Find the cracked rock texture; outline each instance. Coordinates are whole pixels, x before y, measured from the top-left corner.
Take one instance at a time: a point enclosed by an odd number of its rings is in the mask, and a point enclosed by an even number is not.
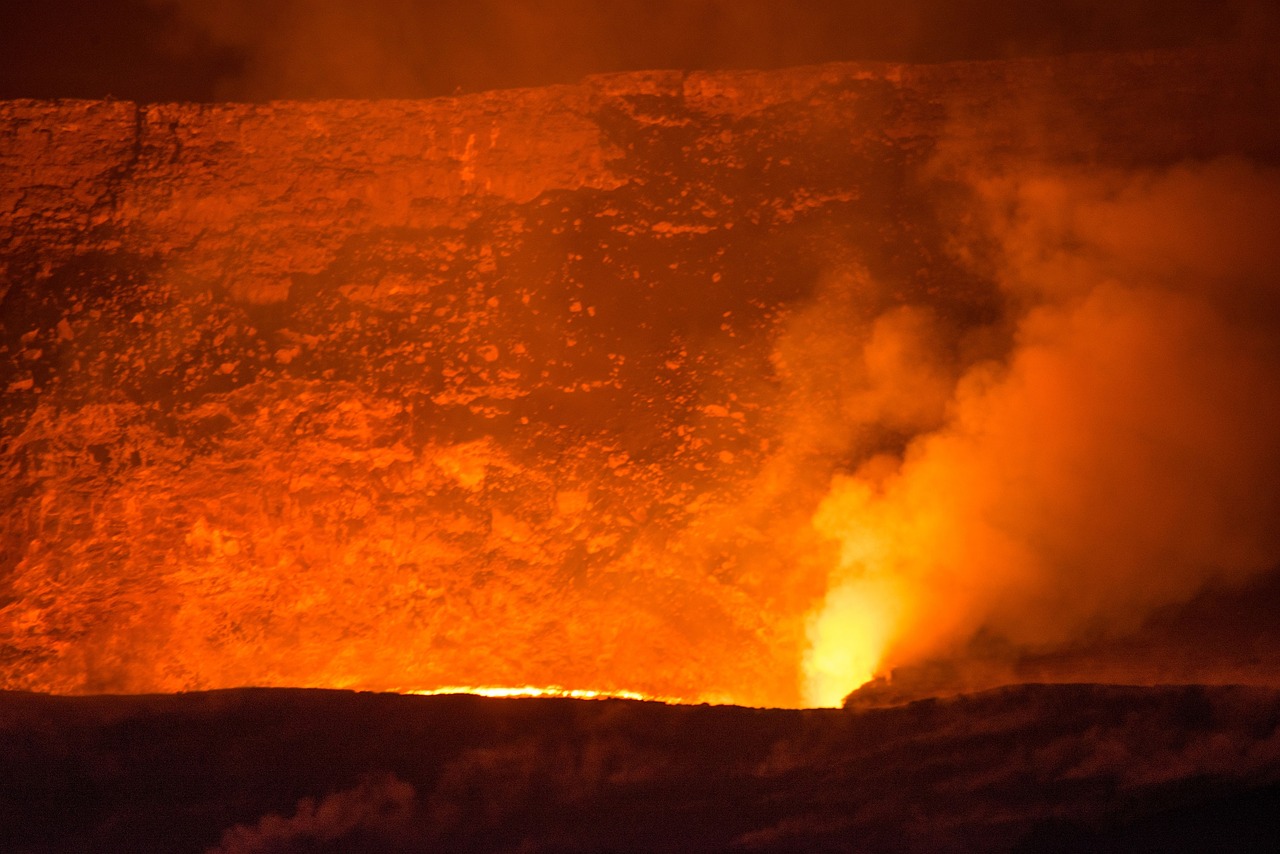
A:
[[[993,285],[947,252],[950,203],[962,189],[944,167],[948,150],[987,160],[1159,166],[1182,158],[1280,153],[1272,82],[1241,55],[1180,53],[910,67],[848,64],[765,72],[643,73],[588,79],[581,84],[417,102],[328,102],[212,105],[13,101],[0,107],[0,688],[148,692],[254,684],[381,688],[495,684],[550,684],[784,705],[794,703],[806,612],[822,594],[824,572],[800,533],[832,470],[858,461],[787,444],[796,406],[775,346],[789,319],[826,280],[854,268],[888,287],[858,297],[865,316],[906,298],[974,323],[998,310]],[[786,490],[762,487],[783,466]]]

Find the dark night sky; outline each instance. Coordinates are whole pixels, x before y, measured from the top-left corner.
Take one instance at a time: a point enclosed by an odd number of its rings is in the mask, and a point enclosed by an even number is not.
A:
[[[0,6],[0,98],[111,97],[141,101],[351,97],[425,97],[468,91],[574,81],[589,73],[657,68],[773,67],[842,60],[940,61],[1096,50],[1168,47],[1220,41],[1271,30],[1275,4],[1264,0],[911,0],[891,3],[874,0],[5,0]]]

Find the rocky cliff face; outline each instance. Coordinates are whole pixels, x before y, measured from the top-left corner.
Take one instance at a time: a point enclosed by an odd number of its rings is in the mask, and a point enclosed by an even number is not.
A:
[[[166,691],[250,684],[393,688],[489,684],[552,684],[781,705],[795,703],[805,615],[823,591],[825,548],[804,525],[832,471],[859,462],[796,427],[823,418],[821,389],[840,382],[838,358],[798,368],[778,341],[821,288],[842,293],[833,323],[853,325],[908,299],[966,326],[998,316],[1000,296],[980,268],[948,250],[965,189],[954,168],[961,159],[1160,165],[1188,156],[1280,153],[1267,78],[1253,74],[1248,59],[1221,54],[1155,54],[919,67],[840,65],[770,72],[624,74],[568,86],[420,102],[135,105],[118,101],[0,103],[0,424],[0,687],[60,691]],[[889,430],[860,444],[868,452],[900,442]]]

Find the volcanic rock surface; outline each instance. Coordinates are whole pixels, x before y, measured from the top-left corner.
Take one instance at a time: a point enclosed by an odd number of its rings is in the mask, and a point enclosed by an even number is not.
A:
[[[60,697],[0,692],[0,823],[7,852],[196,852],[623,851],[1100,852],[1267,851],[1280,844],[1274,813],[1280,805],[1280,695],[1267,689],[1064,685],[1018,687],[876,711],[814,710],[798,711],[555,699],[494,700],[469,696],[410,697],[329,691],[262,689],[151,697]]]
[[[972,158],[1129,167],[1232,154],[1274,159],[1280,147],[1267,77],[1251,74],[1249,57],[1210,52],[921,66],[837,65],[780,71],[624,74],[566,86],[418,102],[336,102],[208,105],[14,101],[0,107],[0,687],[53,692],[150,692],[256,685],[405,689],[478,684],[558,685],[773,705],[795,705],[806,615],[825,590],[823,554],[805,525],[832,472],[860,461],[801,439],[840,363],[796,370],[778,340],[820,288],[840,292],[834,324],[854,324],[908,299],[962,325],[996,317],[1000,296],[988,278],[950,252],[951,218],[966,190],[947,169],[954,150]],[[207,828],[253,819],[256,802],[205,822]],[[165,703],[254,705],[254,694]],[[902,443],[890,430],[860,443],[868,453]],[[647,714],[627,705],[590,706],[589,716]],[[282,787],[270,808],[289,812],[297,793]],[[728,820],[734,834],[786,830]]]

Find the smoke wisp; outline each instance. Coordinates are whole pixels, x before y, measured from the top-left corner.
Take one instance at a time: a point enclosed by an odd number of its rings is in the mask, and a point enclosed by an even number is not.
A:
[[[353,788],[333,793],[317,801],[311,798],[301,798],[293,815],[286,817],[273,813],[264,816],[255,825],[237,825],[224,832],[218,846],[208,850],[206,854],[258,854],[297,850],[299,846],[324,846],[338,844],[345,850],[364,849],[357,839],[368,845],[368,850],[396,850],[391,841],[407,827],[416,808],[416,791],[414,786],[389,773],[367,775]]]

